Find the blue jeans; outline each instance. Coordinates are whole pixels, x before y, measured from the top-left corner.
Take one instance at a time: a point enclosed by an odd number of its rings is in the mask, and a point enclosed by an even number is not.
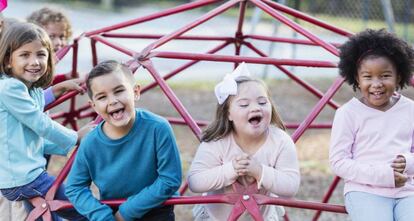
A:
[[[411,196],[403,198],[392,198],[384,197],[368,193],[360,192],[348,192],[345,196],[345,206],[348,213],[352,221],[414,221],[414,196]]]
[[[159,208],[155,208],[151,210],[147,213],[140,219],[136,220],[139,221],[174,221],[175,219],[174,208],[171,204],[170,206],[164,206]]]
[[[54,177],[50,176],[45,172],[42,172],[35,180],[28,184],[22,186],[11,188],[5,189],[1,189],[2,195],[11,201],[19,201],[23,200],[25,204],[26,209],[29,213],[34,207],[29,203],[28,199],[34,198],[38,196],[45,197],[47,192],[52,185],[55,179]],[[61,221],[60,217],[70,220],[88,220],[82,216],[74,209],[66,209],[60,211],[52,212],[52,219],[55,221]],[[61,185],[56,192],[55,199],[60,200],[68,200],[64,193],[65,191],[63,185]]]

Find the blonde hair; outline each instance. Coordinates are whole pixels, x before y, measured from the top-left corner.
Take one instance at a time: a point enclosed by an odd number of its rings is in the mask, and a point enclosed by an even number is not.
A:
[[[202,134],[201,141],[206,142],[212,141],[216,141],[227,136],[231,132],[234,130],[233,124],[228,117],[229,113],[229,109],[231,100],[229,96],[224,103],[217,105],[216,114],[215,118],[213,121]],[[255,82],[264,87],[266,91],[269,101],[271,105],[271,120],[270,124],[278,127],[283,130],[287,130],[280,116],[277,111],[273,101],[272,101],[269,90],[263,81],[245,76],[242,76],[235,79],[236,83],[237,83],[238,87],[242,84],[248,82]]]
[[[64,13],[57,9],[45,7],[33,12],[32,14],[27,17],[27,21],[30,22],[34,23],[40,26],[45,27],[50,23],[58,23],[62,22],[65,26],[65,30],[66,38],[69,39],[72,35],[72,29],[70,21]]]
[[[6,74],[7,75],[12,76],[11,69],[7,67],[9,61],[13,52],[24,45],[30,43],[34,41],[39,40],[46,49],[48,53],[48,57],[46,73],[37,81],[33,83],[32,87],[40,87],[44,88],[48,86],[52,82],[54,70],[54,53],[52,48],[52,44],[49,37],[45,31],[37,25],[29,23],[23,22],[18,22],[9,26],[4,32],[0,40],[0,59],[1,63],[0,68],[0,75]]]

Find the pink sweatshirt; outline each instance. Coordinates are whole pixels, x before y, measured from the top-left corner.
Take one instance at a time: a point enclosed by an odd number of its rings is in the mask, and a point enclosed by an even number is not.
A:
[[[351,191],[357,191],[369,193],[392,198],[399,198],[414,194],[414,184],[412,178],[414,174],[414,156],[411,152],[413,147],[414,123],[414,102],[406,97],[401,96],[394,106],[384,112],[369,107],[355,98],[352,99],[337,110],[334,120],[332,130],[329,158],[331,167],[335,174],[339,176],[345,180],[344,194]],[[405,185],[399,188],[395,188],[394,178],[391,163],[398,155],[403,155],[406,160],[406,168],[404,172],[409,178]]]
[[[285,197],[291,197],[295,195],[298,190],[300,181],[299,168],[295,146],[289,135],[281,129],[272,126],[266,141],[255,154],[250,156],[263,164],[262,174],[261,179],[258,183],[259,190],[262,194]],[[242,149],[237,145],[232,134],[220,140],[206,143],[201,143],[193,160],[188,176],[189,188],[196,193],[205,193],[208,195],[220,194],[233,192],[231,186],[238,178],[232,166],[232,160],[238,155],[243,153]],[[206,219],[202,220],[227,220],[233,205],[223,204],[203,204],[201,206]],[[261,209],[263,217],[267,220],[278,220],[274,213],[274,206],[263,206]],[[251,217],[244,213],[239,220],[251,220]]]

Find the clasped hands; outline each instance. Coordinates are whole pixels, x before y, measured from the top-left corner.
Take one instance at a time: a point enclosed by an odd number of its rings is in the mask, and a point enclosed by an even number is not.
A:
[[[401,156],[403,155],[398,155],[393,161],[391,165],[394,171],[394,175],[395,187],[403,187],[408,179],[407,175],[403,174],[404,171],[406,167],[406,162],[405,157]]]

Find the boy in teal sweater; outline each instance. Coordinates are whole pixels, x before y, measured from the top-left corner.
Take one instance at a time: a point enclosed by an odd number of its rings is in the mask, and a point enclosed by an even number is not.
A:
[[[127,67],[115,61],[105,61],[93,68],[86,81],[91,106],[104,120],[82,140],[72,168],[67,179],[66,194],[78,212],[93,221],[114,220],[175,220],[172,206],[162,206],[164,201],[176,194],[181,182],[181,164],[178,150],[171,127],[165,119],[148,111],[134,107],[134,102],[140,98],[140,87],[136,84],[132,73]],[[93,197],[90,187],[91,181],[99,188],[100,200],[127,198],[117,211],[102,203]]]

